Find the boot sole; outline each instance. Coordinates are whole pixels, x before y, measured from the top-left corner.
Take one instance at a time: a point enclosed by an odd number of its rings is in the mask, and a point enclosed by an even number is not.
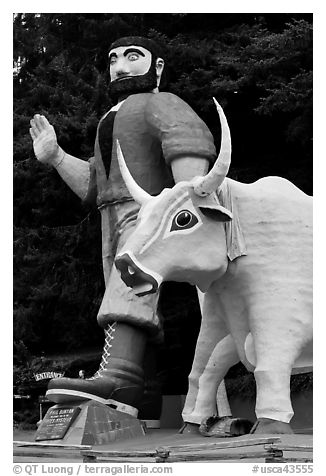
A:
[[[66,390],[62,389],[59,391],[54,389],[50,389],[46,393],[47,398],[55,403],[67,403],[72,401],[83,400],[93,400],[103,404],[109,406],[114,409],[121,412],[126,413],[137,418],[138,413],[138,409],[127,404],[117,401],[113,399],[105,399],[92,394],[75,390]]]

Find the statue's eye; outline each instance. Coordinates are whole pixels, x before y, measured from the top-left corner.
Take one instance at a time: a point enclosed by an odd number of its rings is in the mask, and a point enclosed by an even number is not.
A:
[[[130,53],[128,56],[128,60],[131,61],[136,61],[139,57],[140,56],[136,53]]]
[[[181,210],[174,218],[171,227],[171,231],[183,229],[187,229],[193,227],[198,221],[197,217],[194,214],[187,210]]]

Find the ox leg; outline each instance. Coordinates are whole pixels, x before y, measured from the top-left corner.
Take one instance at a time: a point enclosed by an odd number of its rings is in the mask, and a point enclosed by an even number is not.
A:
[[[278,369],[269,369],[260,365],[254,372],[257,390],[256,407],[256,412],[257,420],[251,432],[256,433],[270,434],[279,433],[293,433],[289,424],[293,414],[293,410],[290,397],[290,383],[291,369],[288,370],[279,368]]]
[[[268,325],[263,326],[261,321],[254,322],[251,327],[251,331],[254,336],[254,340],[256,357],[256,365],[254,373],[255,377],[257,390],[256,407],[256,415],[258,419],[258,423],[253,430],[256,433],[287,433],[292,432],[289,424],[293,415],[293,410],[290,397],[290,381],[293,364],[298,357],[309,335],[309,330],[304,326],[295,326],[296,322],[292,322],[288,318],[288,322],[276,323],[274,321],[274,326]]]
[[[216,306],[214,302],[214,297],[206,293],[204,303],[201,295],[199,294],[200,303],[202,312],[202,322],[197,342],[193,364],[191,372],[189,376],[189,387],[182,415],[185,422],[199,425],[203,419],[213,415],[226,416],[231,416],[231,411],[228,402],[223,379],[226,373],[230,367],[239,361],[238,354],[234,342],[227,329],[224,323],[216,314]]]
[[[219,417],[232,416],[232,412],[229,403],[226,388],[224,378],[219,385],[217,389],[216,401],[217,407],[217,413]]]

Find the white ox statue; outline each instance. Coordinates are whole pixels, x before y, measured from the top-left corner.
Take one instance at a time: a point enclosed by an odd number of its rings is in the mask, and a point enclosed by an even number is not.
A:
[[[117,146],[121,172],[131,194],[141,207],[136,228],[119,253],[115,262],[123,280],[139,295],[155,292],[163,281],[183,281],[197,286],[204,294],[202,305],[202,323],[189,382],[189,388],[183,415],[185,422],[199,424],[203,419],[216,414],[216,395],[218,387],[230,367],[240,361],[254,374],[257,392],[256,403],[256,423],[253,428],[253,433],[291,433],[290,421],[293,415],[290,394],[290,377],[293,372],[304,372],[312,364],[312,199],[287,180],[277,177],[266,177],[248,185],[226,178],[231,158],[231,139],[228,124],[222,109],[214,99],[220,117],[222,134],[220,154],[212,170],[205,177],[197,177],[188,182],[180,182],[171,189],[164,189],[159,196],[152,197],[137,185],[126,168],[119,142]]]

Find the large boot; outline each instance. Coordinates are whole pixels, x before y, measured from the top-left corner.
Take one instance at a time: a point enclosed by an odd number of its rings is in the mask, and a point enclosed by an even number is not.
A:
[[[115,322],[105,329],[105,343],[99,370],[89,379],[71,378],[56,378],[51,380],[48,385],[47,398],[56,403],[89,399],[97,401],[134,416],[138,414],[137,406],[143,394],[144,381],[142,368],[144,352],[146,343],[146,334],[142,329],[120,322]]]

